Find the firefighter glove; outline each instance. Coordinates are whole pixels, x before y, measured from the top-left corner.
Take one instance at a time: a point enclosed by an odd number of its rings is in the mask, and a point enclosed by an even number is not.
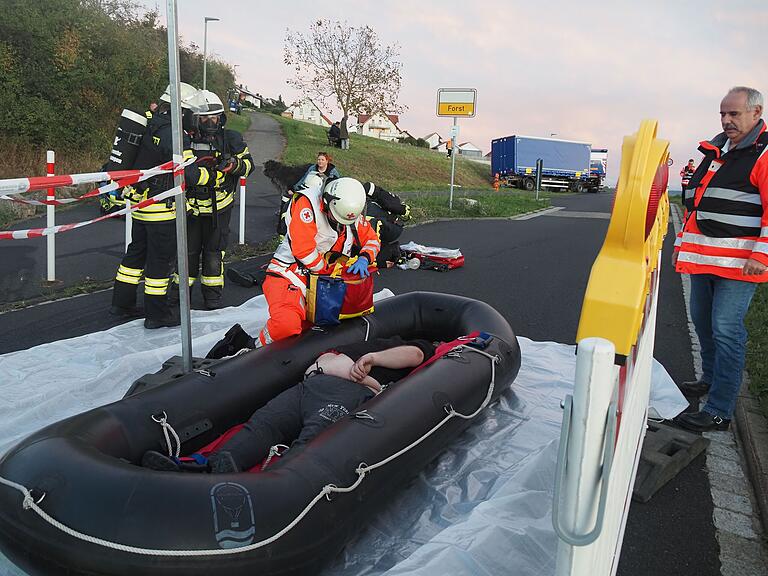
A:
[[[368,266],[369,262],[366,256],[361,255],[356,259],[354,263],[349,266],[347,270],[353,274],[358,274],[361,278],[365,278],[369,276]]]
[[[246,165],[244,161],[234,155],[233,157],[230,157],[221,170],[225,173],[238,177],[244,175],[246,170]]]

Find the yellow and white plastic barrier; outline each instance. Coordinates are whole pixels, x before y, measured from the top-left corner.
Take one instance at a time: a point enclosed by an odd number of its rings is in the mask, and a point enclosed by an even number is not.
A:
[[[553,524],[559,537],[556,575],[608,576],[616,573],[634,481],[645,432],[651,377],[662,244],[668,225],[669,203],[667,193],[669,143],[656,137],[658,122],[645,119],[637,133],[624,138],[621,167],[613,210],[605,241],[593,266],[585,296],[577,336],[578,352],[573,396],[566,396],[553,509]]]

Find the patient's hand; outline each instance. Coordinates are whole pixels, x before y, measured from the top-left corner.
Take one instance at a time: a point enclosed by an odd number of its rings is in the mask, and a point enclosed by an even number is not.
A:
[[[375,364],[375,353],[367,353],[359,358],[353,365],[351,368],[350,375],[351,379],[357,382],[362,382],[368,375],[371,369]]]

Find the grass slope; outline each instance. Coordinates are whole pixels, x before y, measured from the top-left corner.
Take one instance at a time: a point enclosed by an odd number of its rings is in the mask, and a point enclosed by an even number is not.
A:
[[[325,151],[331,154],[334,163],[342,175],[352,176],[362,181],[371,181],[388,190],[396,192],[407,191],[442,191],[450,189],[451,161],[443,154],[423,148],[380,140],[355,134],[350,134],[350,150],[344,150],[330,147],[327,140],[327,131],[324,127],[273,115],[280,123],[287,142],[282,158],[283,164],[294,165],[313,163],[319,151]],[[485,164],[457,157],[455,183],[465,189],[491,191],[490,167]]]

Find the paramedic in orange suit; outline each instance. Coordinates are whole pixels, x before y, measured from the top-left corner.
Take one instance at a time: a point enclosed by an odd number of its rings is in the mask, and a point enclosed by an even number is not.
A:
[[[366,194],[361,183],[351,178],[340,178],[329,181],[323,186],[321,179],[306,181],[308,187],[295,192],[286,217],[287,232],[269,264],[263,289],[269,308],[269,319],[259,335],[261,345],[300,334],[306,326],[305,298],[307,283],[306,272],[323,273],[329,264],[327,257],[333,254],[358,257],[348,268],[349,272],[367,277],[369,264],[374,262],[381,246],[376,233],[363,214],[366,203]]]

